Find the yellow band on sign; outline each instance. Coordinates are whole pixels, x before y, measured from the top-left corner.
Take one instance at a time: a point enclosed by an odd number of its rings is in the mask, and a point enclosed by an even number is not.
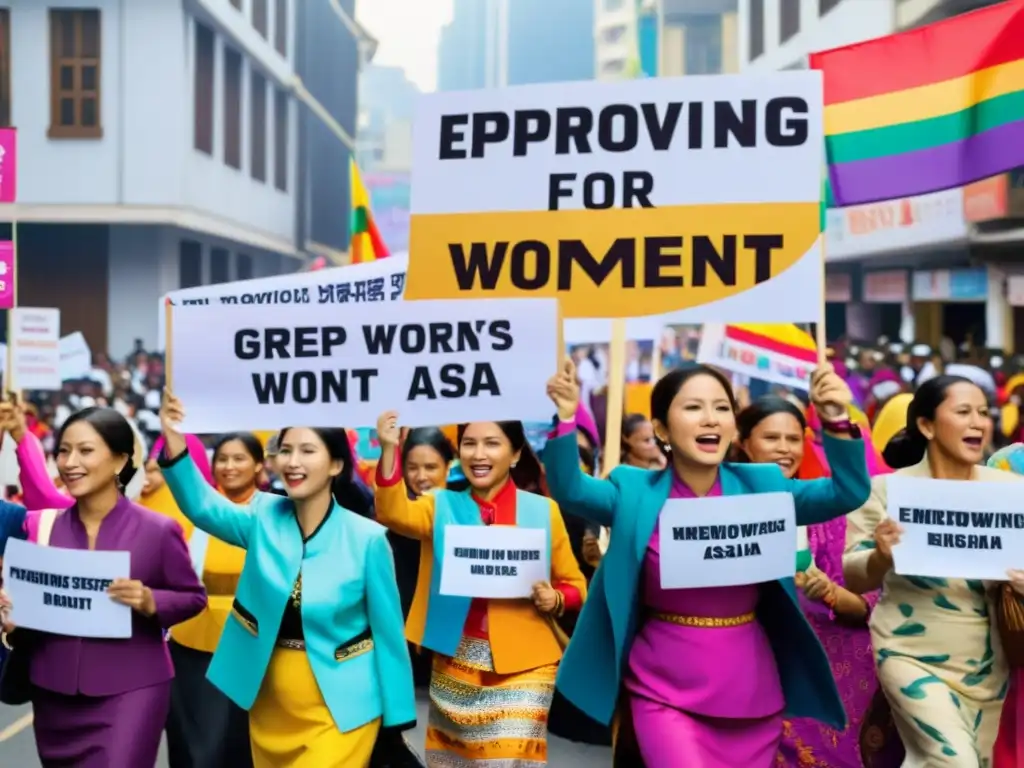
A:
[[[564,317],[631,317],[658,314],[700,306],[735,295],[778,276],[806,256],[820,235],[820,206],[815,202],[671,206],[647,208],[413,215],[409,248],[411,255],[405,289],[405,299],[496,298],[557,297]]]

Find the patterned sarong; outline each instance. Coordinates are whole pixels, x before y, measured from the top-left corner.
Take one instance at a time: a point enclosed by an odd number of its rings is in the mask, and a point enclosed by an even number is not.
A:
[[[435,653],[430,690],[431,703],[426,742],[428,768],[538,768],[547,764],[547,719],[553,696],[557,665],[552,665],[517,673],[502,675],[495,672],[489,642],[464,636],[453,659]]]

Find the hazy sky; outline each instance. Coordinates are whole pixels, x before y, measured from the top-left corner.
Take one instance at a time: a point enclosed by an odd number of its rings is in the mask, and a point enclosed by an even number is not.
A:
[[[440,28],[451,19],[452,0],[356,0],[356,17],[379,41],[379,46],[373,63],[384,65],[396,65],[404,68],[408,77],[425,91],[435,91],[437,74],[437,50]]]

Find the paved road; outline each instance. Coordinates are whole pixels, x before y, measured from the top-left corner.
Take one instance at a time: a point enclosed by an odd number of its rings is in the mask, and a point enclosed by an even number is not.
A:
[[[31,712],[28,707],[14,708],[0,705],[0,766],[7,768],[40,768],[31,727]],[[610,749],[576,744],[552,737],[549,747],[549,765],[559,768],[601,768],[610,764]],[[412,748],[422,757],[427,715],[427,703],[422,697],[418,704],[418,728],[407,736]],[[165,751],[162,749],[157,768],[167,768]]]

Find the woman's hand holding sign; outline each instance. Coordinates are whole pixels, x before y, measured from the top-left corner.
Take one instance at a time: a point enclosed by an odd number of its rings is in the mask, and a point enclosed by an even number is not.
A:
[[[131,579],[117,579],[107,588],[107,593],[114,601],[127,606],[144,616],[151,617],[155,614],[157,609],[152,591],[140,581]]]
[[[15,630],[15,626],[10,620],[10,613],[13,607],[11,600],[6,591],[0,589],[0,632],[1,630],[6,644],[6,636],[10,634]]]
[[[869,580],[873,583],[881,584],[888,573],[894,567],[893,554],[893,547],[899,544],[903,529],[896,521],[891,518],[887,518],[878,524],[874,531],[874,539],[875,547],[868,561]]]
[[[398,458],[398,450],[402,434],[398,424],[398,412],[393,410],[382,413],[378,418],[376,428],[378,441],[381,448],[381,455],[379,460],[380,470],[384,478],[390,477],[394,475]]]
[[[560,371],[550,378],[547,385],[547,392],[548,396],[556,406],[559,420],[567,422],[574,419],[579,405],[580,395],[580,389],[576,376],[575,366],[571,358],[566,358]]]
[[[849,409],[852,402],[852,394],[847,384],[835,371],[832,365],[827,363],[818,367],[811,376],[810,399],[826,430],[829,424],[837,424],[849,420]]]
[[[180,423],[184,420],[185,412],[180,400],[171,392],[170,388],[165,387],[160,412],[161,427],[166,444],[165,450],[167,458],[174,458],[187,451],[187,443],[179,428]]]
[[[564,604],[561,599],[561,593],[552,587],[550,583],[546,582],[536,582],[532,588],[532,599],[537,610],[543,614],[558,614],[560,606]]]

